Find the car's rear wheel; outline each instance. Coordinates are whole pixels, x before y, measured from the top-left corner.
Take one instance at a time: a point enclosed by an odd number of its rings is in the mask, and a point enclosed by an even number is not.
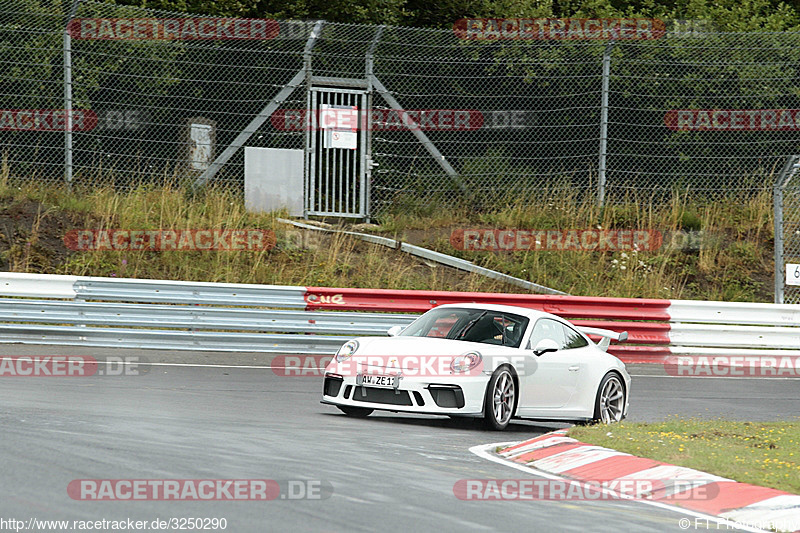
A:
[[[500,367],[492,376],[487,387],[484,405],[484,424],[488,429],[495,430],[502,430],[506,428],[512,418],[516,399],[516,387],[514,379],[510,371],[507,367]]]
[[[622,420],[624,409],[626,392],[621,379],[618,374],[611,372],[605,375],[599,386],[596,398],[593,421],[608,424],[619,422]]]
[[[364,418],[370,415],[374,410],[372,409],[358,407],[344,406],[336,406],[344,413],[349,416],[357,418]]]

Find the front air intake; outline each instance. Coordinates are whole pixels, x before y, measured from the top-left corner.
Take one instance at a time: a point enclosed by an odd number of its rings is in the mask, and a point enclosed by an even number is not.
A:
[[[324,379],[323,392],[324,396],[330,396],[334,397],[338,396],[340,390],[344,379],[340,376],[327,374]]]
[[[463,408],[465,404],[463,392],[461,388],[457,386],[443,385],[429,385],[428,390],[437,406],[444,408]]]

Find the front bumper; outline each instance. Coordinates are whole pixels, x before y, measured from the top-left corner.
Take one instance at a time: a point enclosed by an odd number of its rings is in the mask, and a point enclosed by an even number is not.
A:
[[[489,375],[465,376],[454,379],[445,377],[430,378],[404,377],[393,387],[379,387],[364,385],[354,376],[342,376],[326,373],[324,382],[322,403],[389,411],[425,414],[479,416],[483,415],[483,402]]]

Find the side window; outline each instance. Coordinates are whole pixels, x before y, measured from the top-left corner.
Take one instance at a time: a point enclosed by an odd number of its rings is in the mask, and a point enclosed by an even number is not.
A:
[[[528,319],[515,315],[509,315],[502,313],[488,312],[476,322],[470,325],[463,339],[467,341],[518,347],[521,341],[521,336],[528,324]]]
[[[512,315],[500,314],[494,317],[495,325],[500,334],[501,343],[506,346],[519,347],[521,338],[525,331],[529,322],[527,318]]]
[[[560,349],[564,347],[565,343],[564,328],[559,322],[550,319],[542,318],[537,321],[535,325],[528,345],[529,349],[534,349],[539,342],[544,339],[552,339],[559,345]]]
[[[564,349],[568,349],[579,348],[587,346],[588,342],[576,331],[570,327],[562,325],[564,331],[565,339]]]

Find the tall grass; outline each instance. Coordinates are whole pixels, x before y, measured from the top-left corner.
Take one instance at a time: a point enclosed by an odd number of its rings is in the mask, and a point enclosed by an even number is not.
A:
[[[483,266],[573,294],[636,297],[656,297],[762,301],[772,300],[772,206],[769,192],[750,197],[701,204],[678,192],[667,202],[656,203],[632,196],[627,202],[601,208],[585,195],[544,192],[520,201],[507,201],[490,210],[477,211],[467,206],[388,213],[378,217],[376,231],[473,261]],[[163,229],[248,228],[274,230],[278,245],[272,250],[237,252],[183,251],[156,252],[141,250],[67,253],[62,261],[45,268],[19,250],[9,254],[9,269],[24,271],[46,271],[67,274],[277,284],[519,292],[518,288],[414,258],[394,250],[362,242],[344,235],[303,234],[275,220],[286,213],[248,213],[240,195],[225,188],[209,188],[195,196],[178,186],[138,186],[126,193],[107,188],[89,189],[9,185],[7,160],[0,163],[0,195],[6,204],[25,201],[39,203],[39,212],[28,228],[32,240],[37,238],[49,219],[64,219],[63,228],[118,229]],[[702,231],[707,241],[700,249],[678,249],[667,246],[655,251],[603,252],[573,251],[466,252],[454,250],[449,241],[450,232],[458,228],[539,229],[657,229],[665,232]]]
[[[545,199],[508,204],[492,211],[473,213],[466,211],[446,211],[428,219],[419,219],[408,213],[396,213],[384,217],[380,231],[406,239],[415,239],[417,243],[476,262],[480,265],[574,294],[631,297],[674,298],[752,301],[772,301],[773,243],[772,197],[767,190],[755,195],[699,203],[686,193],[674,193],[667,202],[654,202],[648,198],[631,195],[626,202],[605,207],[598,207],[593,198],[572,194],[541,194],[536,197]],[[640,229],[659,230],[667,239],[664,246],[654,251],[519,251],[515,252],[473,251],[454,251],[448,240],[448,232],[454,228],[528,229]],[[694,238],[690,246],[680,247],[681,239]]]

